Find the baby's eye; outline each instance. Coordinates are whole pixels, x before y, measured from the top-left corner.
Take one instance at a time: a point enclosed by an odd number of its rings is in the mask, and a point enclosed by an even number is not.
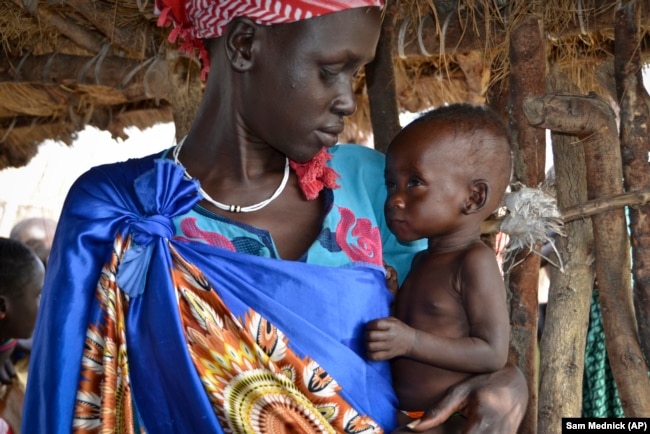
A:
[[[396,188],[396,183],[394,181],[390,180],[386,180],[385,183],[387,189],[390,190]]]
[[[410,178],[407,184],[408,187],[415,187],[419,186],[423,184],[421,180],[417,178]]]

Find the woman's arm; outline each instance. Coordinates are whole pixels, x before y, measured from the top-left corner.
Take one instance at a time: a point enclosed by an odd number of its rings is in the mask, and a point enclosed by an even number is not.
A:
[[[422,418],[412,422],[408,427],[414,432],[423,432],[446,421],[453,413],[460,412],[468,419],[463,434],[488,434],[492,433],[515,434],[524,417],[528,402],[528,390],[525,377],[518,367],[509,362],[504,368],[492,373],[473,376],[452,387],[438,404],[428,410]]]

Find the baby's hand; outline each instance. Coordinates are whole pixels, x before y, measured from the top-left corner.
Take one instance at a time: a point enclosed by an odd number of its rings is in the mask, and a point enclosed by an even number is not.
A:
[[[385,262],[383,264],[385,268],[386,272],[386,283],[389,290],[394,297],[398,290],[398,279],[396,270]]]
[[[396,357],[409,354],[413,345],[417,331],[394,317],[388,317],[371,321],[366,325],[366,342],[368,359],[377,361],[386,360]]]
[[[26,339],[18,339],[17,342],[18,342],[15,350],[19,352],[27,353],[31,353],[32,348],[33,338],[30,338]]]
[[[16,375],[13,363],[11,359],[11,355],[13,352],[13,347],[12,349],[4,352],[0,353],[0,383],[5,384],[11,384],[12,380]]]

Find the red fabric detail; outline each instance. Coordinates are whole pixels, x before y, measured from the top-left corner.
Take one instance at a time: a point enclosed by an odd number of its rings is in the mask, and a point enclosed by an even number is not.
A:
[[[383,0],[278,0],[270,1],[234,0],[155,0],[155,4],[159,14],[158,25],[166,27],[170,26],[174,27],[169,36],[170,43],[181,39],[179,50],[191,54],[196,50],[203,65],[202,78],[205,80],[209,67],[207,53],[202,39],[218,37],[222,35],[227,24],[236,17],[245,16],[250,18],[258,24],[268,25],[294,22],[348,9],[367,6],[383,6]]]
[[[169,42],[174,43],[180,39],[180,43],[178,47],[179,51],[190,55],[197,53],[202,65],[201,78],[204,82],[207,78],[207,73],[210,71],[208,54],[205,45],[201,39],[197,39],[194,35],[194,24],[189,20],[186,9],[187,2],[174,0],[156,0],[156,7],[160,13],[157,23],[158,26],[167,27],[174,26],[168,37]]]
[[[235,247],[230,240],[222,235],[215,232],[205,231],[199,228],[196,224],[196,218],[192,217],[189,217],[182,219],[180,226],[182,234],[190,240],[195,239],[201,239],[210,245],[220,247],[232,251],[236,251]],[[178,235],[175,239],[179,239]]]
[[[325,164],[333,157],[323,148],[312,159],[304,163],[301,163],[290,160],[290,166],[294,171],[298,178],[300,187],[303,193],[308,200],[312,200],[319,196],[320,191],[324,188],[334,189],[339,187],[335,180],[339,177],[337,172]]]
[[[372,225],[371,221],[365,218],[357,219],[353,212],[349,208],[339,207],[339,211],[341,215],[341,220],[337,226],[335,236],[337,243],[353,262],[364,262],[379,265],[383,265],[382,254],[381,256],[382,248],[381,234],[378,227]],[[356,240],[356,244],[348,244],[347,238],[349,232]]]
[[[425,415],[425,411],[402,411],[402,413],[408,416],[412,419],[419,419]]]

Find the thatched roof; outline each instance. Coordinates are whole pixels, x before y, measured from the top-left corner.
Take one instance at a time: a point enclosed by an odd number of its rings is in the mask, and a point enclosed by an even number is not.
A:
[[[157,27],[152,0],[4,0],[0,5],[0,40],[2,44],[0,58],[0,168],[23,166],[36,153],[38,144],[45,139],[57,139],[69,143],[86,124],[110,131],[115,137],[124,136],[124,126],[147,127],[159,122],[172,121],[168,63],[172,51],[166,41],[166,31]],[[503,83],[508,71],[508,35],[512,28],[528,16],[538,17],[547,37],[548,67],[558,67],[568,72],[583,91],[608,92],[599,80],[612,57],[614,40],[613,35],[616,0],[541,1],[519,0],[401,0],[397,8],[387,8],[393,21],[392,49],[399,109],[414,111],[452,101],[484,101],[489,92]],[[359,83],[360,108],[349,124],[347,140],[361,139],[371,132],[362,76]],[[643,54],[647,51],[650,16],[648,2],[641,2],[640,27]]]

